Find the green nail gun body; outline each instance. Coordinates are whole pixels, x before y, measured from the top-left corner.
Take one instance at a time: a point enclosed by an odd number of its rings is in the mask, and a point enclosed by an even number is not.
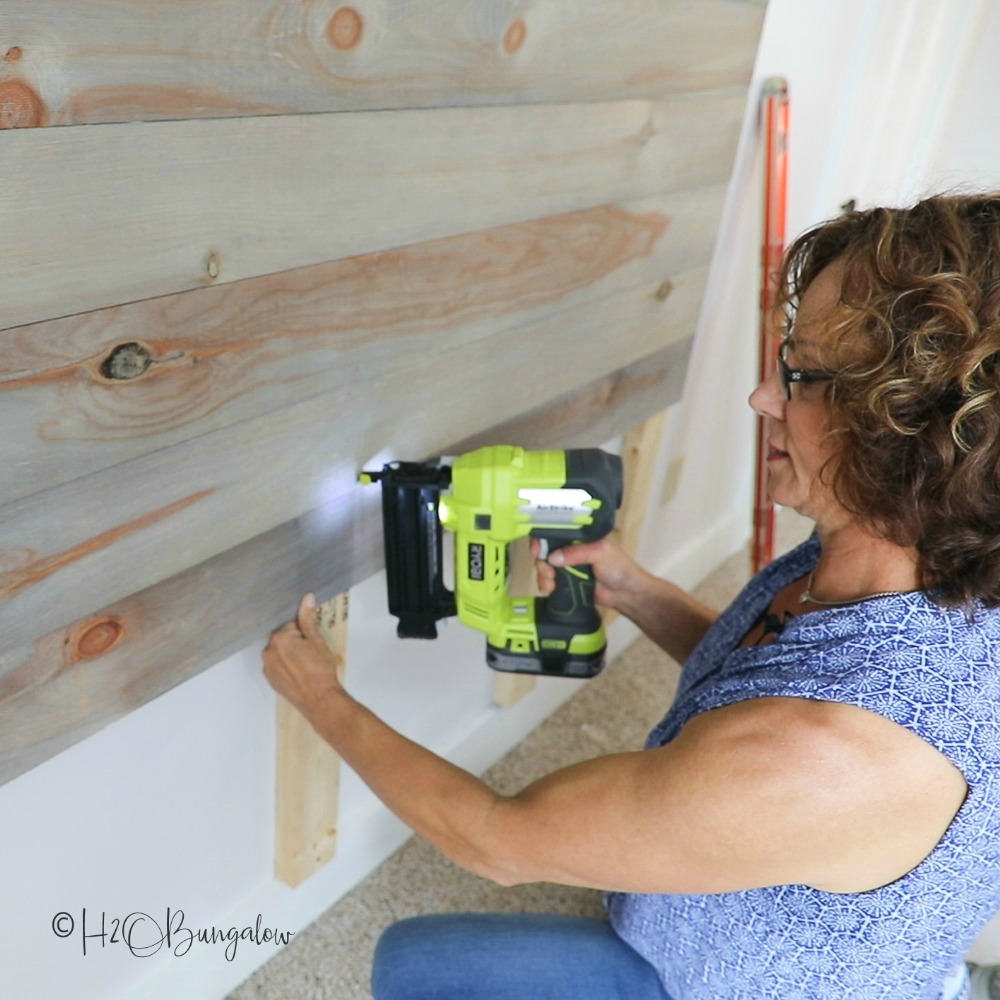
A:
[[[549,551],[574,543],[598,540],[611,532],[622,497],[622,465],[620,457],[595,449],[531,452],[511,445],[477,449],[447,463],[389,463],[379,472],[362,473],[361,482],[381,482],[389,605],[390,612],[399,617],[399,637],[436,638],[436,620],[457,614],[461,622],[487,634],[487,663],[496,670],[574,677],[593,677],[603,665],[606,642],[602,622],[594,604],[594,579],[589,565],[557,569],[555,591],[547,597],[521,597],[508,595],[508,543],[527,536],[541,540]],[[444,579],[442,530],[455,533],[454,593],[446,588]]]

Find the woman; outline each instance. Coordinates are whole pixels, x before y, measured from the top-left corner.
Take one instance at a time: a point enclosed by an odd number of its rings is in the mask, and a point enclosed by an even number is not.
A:
[[[564,769],[507,798],[391,731],[344,692],[316,630],[308,597],[296,621],[275,632],[264,655],[266,675],[399,816],[455,862],[505,885],[537,880],[607,889],[610,922],[517,916],[421,917],[389,929],[377,952],[372,988],[378,1000],[403,998],[809,998],[946,998],[970,995],[962,957],[1000,900],[1000,197],[937,197],[907,209],[851,213],[802,235],[789,250],[783,270],[784,303],[792,319],[775,374],[756,389],[749,403],[767,421],[770,496],[816,521],[813,538],[762,571],[720,617],[678,588],[649,575],[608,541],[560,550],[550,559],[593,564],[599,602],[628,616],[685,667],[676,701],[642,751],[605,757]],[[542,586],[551,586],[551,567],[540,565]]]

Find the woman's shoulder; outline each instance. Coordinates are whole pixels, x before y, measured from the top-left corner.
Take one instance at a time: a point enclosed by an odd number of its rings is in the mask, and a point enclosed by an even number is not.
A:
[[[884,717],[914,732],[941,751],[970,778],[980,777],[1000,765],[1000,611],[979,608],[975,614],[936,605],[927,595],[916,592],[861,603],[850,609],[831,609],[802,616],[775,647],[781,660],[764,672],[783,677],[785,689],[797,695],[853,705]]]
[[[809,644],[830,642],[874,652],[909,648],[922,650],[924,662],[936,657],[949,656],[955,649],[969,649],[974,656],[994,656],[1000,641],[1000,608],[990,608],[980,603],[971,608],[947,606],[937,602],[932,594],[920,590],[878,596],[847,605],[814,610],[790,620],[787,640]]]

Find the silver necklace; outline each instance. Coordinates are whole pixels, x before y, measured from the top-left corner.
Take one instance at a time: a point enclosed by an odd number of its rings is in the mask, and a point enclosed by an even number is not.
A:
[[[885,591],[845,600],[828,601],[817,599],[811,595],[816,568],[809,575],[805,589],[799,597],[799,604],[813,603],[820,606],[827,607],[845,606],[863,601],[898,595],[899,591]]]

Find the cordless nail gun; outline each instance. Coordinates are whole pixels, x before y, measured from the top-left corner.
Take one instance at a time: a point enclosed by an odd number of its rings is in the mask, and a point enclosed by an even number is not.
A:
[[[556,569],[555,589],[548,597],[520,597],[508,595],[509,543],[527,536],[541,540],[544,556],[563,546],[600,539],[612,531],[623,488],[621,458],[598,449],[531,451],[512,446],[485,447],[450,460],[426,463],[392,462],[379,471],[361,473],[361,482],[381,484],[389,611],[398,618],[399,637],[437,638],[436,621],[457,614],[460,621],[487,634],[486,662],[496,670],[581,678],[594,676],[603,666],[606,642],[602,621],[594,603],[594,579],[590,565]],[[454,591],[449,590],[444,580],[443,529],[455,534]]]

